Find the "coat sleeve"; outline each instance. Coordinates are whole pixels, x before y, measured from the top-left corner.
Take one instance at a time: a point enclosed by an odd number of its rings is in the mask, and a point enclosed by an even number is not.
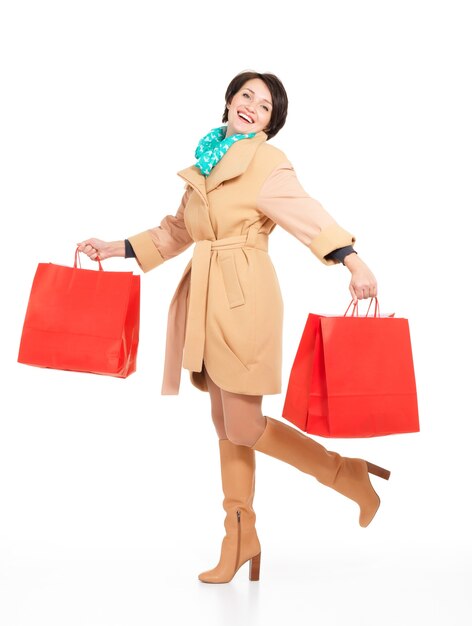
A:
[[[178,255],[188,248],[194,242],[187,230],[184,220],[184,213],[188,198],[191,191],[191,187],[187,186],[182,198],[180,205],[175,215],[168,215],[163,218],[159,226],[144,231],[128,238],[129,241],[135,253],[138,264],[144,272],[148,272],[161,264],[165,261]]]
[[[261,187],[257,201],[257,207],[261,212],[290,233],[309,248],[323,264],[328,265],[338,264],[340,260],[324,258],[330,253],[339,248],[352,245],[356,240],[355,236],[340,226],[318,201],[311,197],[302,187],[290,162],[286,160],[273,169]]]

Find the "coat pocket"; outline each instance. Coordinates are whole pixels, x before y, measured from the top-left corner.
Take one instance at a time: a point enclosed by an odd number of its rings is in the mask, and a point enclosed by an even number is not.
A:
[[[245,300],[238,275],[234,254],[232,253],[226,256],[220,255],[220,264],[227,298],[230,309],[245,304]]]

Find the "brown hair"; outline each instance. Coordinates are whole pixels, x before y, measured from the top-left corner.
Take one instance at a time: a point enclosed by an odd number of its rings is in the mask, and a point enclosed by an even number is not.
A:
[[[225,98],[225,110],[222,118],[222,122],[228,122],[228,111],[226,107],[235,95],[247,81],[256,78],[261,79],[266,85],[271,93],[272,101],[272,110],[269,127],[266,131],[268,140],[275,136],[285,123],[288,109],[288,99],[286,91],[282,83],[278,77],[270,73],[260,73],[252,71],[244,71],[236,75],[231,81],[226,89]]]

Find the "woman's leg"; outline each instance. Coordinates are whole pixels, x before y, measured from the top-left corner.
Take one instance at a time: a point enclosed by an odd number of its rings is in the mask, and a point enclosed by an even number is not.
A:
[[[203,362],[203,370],[209,391],[211,403],[211,413],[213,421],[219,440],[228,439],[225,428],[223,407],[220,389],[209,376],[204,364]]]
[[[257,441],[264,431],[266,424],[266,420],[262,413],[262,395],[248,395],[233,393],[220,388],[223,407],[226,433],[229,439],[235,444],[247,446],[251,446]]]
[[[250,580],[258,580],[260,563],[261,548],[255,527],[256,514],[253,508],[255,485],[255,452],[249,447],[235,444],[226,436],[221,390],[210,377],[204,367],[205,376],[211,397],[212,407],[212,416],[219,438],[219,446],[222,484],[224,496],[223,504],[226,514],[224,525],[226,532],[221,548],[220,560],[216,566],[199,574],[199,578],[202,582],[211,583],[228,583],[242,564],[250,559],[250,569],[249,574]]]
[[[328,450],[300,430],[271,417],[262,415],[261,409],[262,397],[237,394],[221,390],[227,437],[234,443],[247,446],[290,464],[303,472],[313,475],[319,482],[332,488],[358,503],[360,509],[359,524],[364,527],[371,522],[380,505],[380,499],[369,480],[369,471],[387,479],[391,473],[362,459],[343,457],[336,452]]]

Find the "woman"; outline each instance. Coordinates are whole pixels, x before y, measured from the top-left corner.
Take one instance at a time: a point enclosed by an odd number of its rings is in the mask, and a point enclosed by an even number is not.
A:
[[[339,225],[323,207],[303,190],[289,161],[282,151],[267,143],[285,124],[288,105],[287,94],[280,80],[271,73],[243,72],[232,78],[225,95],[224,126],[214,128],[200,140],[196,150],[197,163],[177,173],[187,183],[177,214],[166,216],[158,226],[121,241],[107,242],[94,238],[84,240],[77,246],[92,259],[134,256],[143,272],[147,272],[195,244],[193,255],[182,276],[169,308],[164,376],[161,394],[178,394],[182,367],[189,370],[192,385],[210,394],[212,417],[219,441],[226,533],[222,543],[219,564],[198,575],[201,582],[228,583],[243,563],[250,561],[250,580],[259,580],[261,548],[255,527],[253,503],[255,482],[255,449],[292,465],[356,502],[360,508],[359,524],[365,527],[371,522],[381,502],[370,482],[369,471],[388,479],[389,472],[360,459],[343,457],[326,449],[301,431],[262,413],[262,395],[281,393],[283,303],[277,277],[268,252],[268,236],[278,224],[307,246],[324,265],[342,263],[351,271],[350,292],[354,300],[377,296],[377,285],[374,275],[352,247],[355,237]]]

